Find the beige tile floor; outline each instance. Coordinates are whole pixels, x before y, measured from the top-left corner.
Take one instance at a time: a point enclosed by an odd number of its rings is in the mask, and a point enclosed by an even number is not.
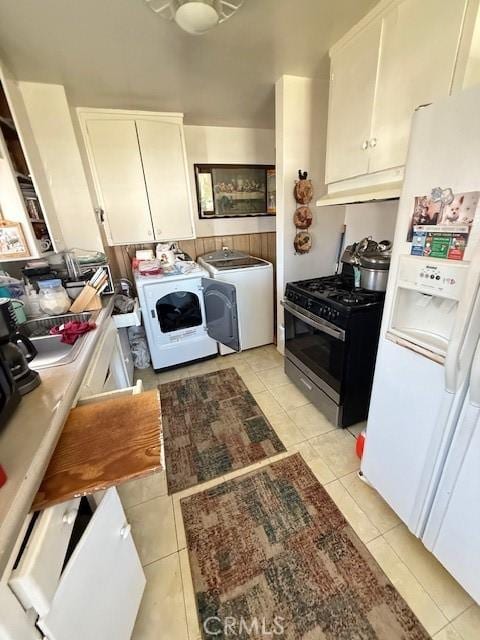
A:
[[[138,373],[146,388],[151,388],[163,382],[234,366],[281,438],[288,452],[172,496],[167,496],[165,472],[144,479],[130,482],[119,488],[147,579],[147,584],[132,638],[136,640],[200,640],[180,506],[180,498],[295,452],[300,453],[400,593],[435,640],[480,640],[480,609],[437,561],[407,529],[383,500],[357,476],[358,460],[354,453],[354,438],[364,425],[356,425],[346,430],[337,429],[293,386],[283,372],[283,359],[272,345],[240,354],[234,354],[157,375],[151,369]]]

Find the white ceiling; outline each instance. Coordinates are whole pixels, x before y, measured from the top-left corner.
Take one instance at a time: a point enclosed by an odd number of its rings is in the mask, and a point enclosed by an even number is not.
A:
[[[191,36],[153,13],[143,0],[0,0],[0,54],[18,79],[64,84],[72,105],[148,109],[185,112],[185,122],[192,124],[273,127],[274,83],[281,74],[288,74],[328,78],[328,48],[375,4],[378,0],[247,0],[235,16],[203,36]]]

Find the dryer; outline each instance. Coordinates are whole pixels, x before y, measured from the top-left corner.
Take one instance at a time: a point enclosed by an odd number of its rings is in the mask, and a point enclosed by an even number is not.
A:
[[[236,291],[234,286],[209,278],[208,272],[195,263],[178,263],[176,269],[170,273],[152,276],[143,276],[135,272],[135,281],[145,326],[145,330],[150,351],[153,368],[157,371],[214,356],[218,353],[218,342],[232,351],[240,350],[237,314]]]
[[[230,284],[235,289],[237,306],[239,343],[239,350],[245,350],[273,343],[274,329],[273,266],[270,262],[239,251],[235,251],[224,247],[222,250],[206,254],[198,258],[198,263],[208,271],[213,280]],[[220,343],[219,350],[222,355],[231,353],[232,349]]]

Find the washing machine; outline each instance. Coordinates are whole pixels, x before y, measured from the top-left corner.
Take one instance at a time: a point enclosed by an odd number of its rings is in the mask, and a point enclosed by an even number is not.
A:
[[[210,277],[208,271],[194,263],[179,263],[172,272],[151,276],[141,275],[135,272],[135,280],[153,367],[157,371],[214,356],[218,353],[218,343],[232,351],[240,350],[236,297],[236,291],[232,285],[218,281]]]
[[[241,252],[223,248],[222,250],[206,254],[198,258],[198,263],[207,270],[211,277],[215,281],[230,285],[235,291],[236,313],[238,325],[238,349],[232,350],[245,350],[272,343],[274,331],[273,266],[270,262]],[[224,355],[232,352],[231,345],[219,342],[219,352]]]

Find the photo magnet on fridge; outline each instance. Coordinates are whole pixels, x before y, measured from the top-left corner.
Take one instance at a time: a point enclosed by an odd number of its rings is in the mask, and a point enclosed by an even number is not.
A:
[[[462,260],[463,258],[480,199],[480,191],[475,191],[456,194],[449,188],[444,189],[437,187],[432,190],[430,195],[416,196],[414,200],[414,207],[407,235],[407,242],[412,242],[411,255],[422,256],[429,256],[434,258]]]

